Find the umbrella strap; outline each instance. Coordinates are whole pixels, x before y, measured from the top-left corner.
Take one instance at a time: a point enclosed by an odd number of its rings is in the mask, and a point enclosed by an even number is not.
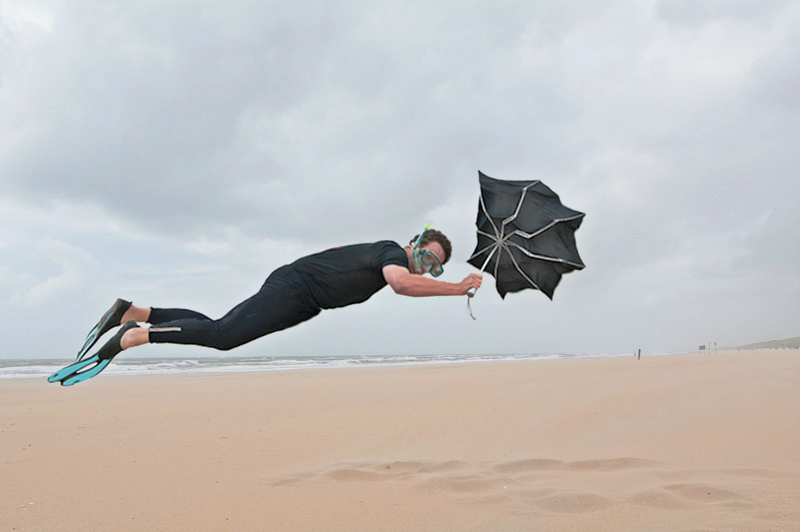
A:
[[[474,294],[470,294],[468,291],[467,295],[468,299],[467,300],[467,304],[468,310],[470,317],[474,320],[476,320],[472,312],[470,303],[472,298]]]
[[[497,250],[501,243],[494,246],[488,256],[485,260],[480,270],[481,275],[488,265],[489,261]],[[472,319],[476,320],[472,312],[470,303],[476,292],[474,289],[469,289],[473,291],[468,291],[466,295],[468,296],[467,305],[469,314]]]

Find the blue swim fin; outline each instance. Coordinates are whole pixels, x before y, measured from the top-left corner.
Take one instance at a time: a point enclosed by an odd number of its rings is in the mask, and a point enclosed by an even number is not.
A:
[[[124,324],[114,336],[92,356],[84,360],[80,360],[52,374],[47,380],[52,383],[60,382],[62,386],[69,386],[83,382],[97,375],[109,364],[112,359],[122,351],[121,342],[122,338],[127,331],[133,328],[140,328],[135,321],[131,320]]]
[[[87,380],[97,375],[110,363],[111,359],[100,359],[96,353],[94,356],[72,364],[52,374],[47,380],[52,383],[60,382],[62,386],[70,386]]]

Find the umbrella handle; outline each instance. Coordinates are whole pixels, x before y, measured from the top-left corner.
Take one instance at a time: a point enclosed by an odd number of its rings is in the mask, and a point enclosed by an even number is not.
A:
[[[476,288],[469,288],[466,294],[467,298],[467,304],[468,310],[470,317],[474,320],[476,320],[472,312],[470,302],[471,300],[474,296],[476,292]]]
[[[473,287],[467,290],[467,304],[469,313],[473,320],[476,320],[472,312],[470,302],[471,298],[475,296],[477,289]],[[494,246],[493,248],[484,262],[480,270],[481,275],[483,273],[491,258],[497,250],[499,246]],[[482,204],[482,198],[481,200],[481,206]],[[485,213],[485,206],[484,211]]]

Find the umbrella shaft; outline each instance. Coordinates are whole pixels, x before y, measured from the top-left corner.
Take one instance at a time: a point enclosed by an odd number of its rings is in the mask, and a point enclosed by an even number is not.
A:
[[[480,270],[481,275],[482,274],[487,266],[490,260],[500,245],[500,243],[498,243],[498,245],[494,247],[484,262]]]

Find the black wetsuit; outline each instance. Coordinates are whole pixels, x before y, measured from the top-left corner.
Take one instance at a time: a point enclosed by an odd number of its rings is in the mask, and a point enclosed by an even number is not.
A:
[[[381,269],[388,264],[409,267],[406,251],[393,241],[380,241],[375,243],[344,246],[301,258],[291,264],[280,267],[270,275],[258,293],[238,305],[217,321],[198,312],[184,309],[152,309],[149,321],[152,325],[149,330],[149,342],[201,345],[226,351],[268,334],[294,326],[315,316],[323,309],[337,308],[365,301],[387,284]]]

